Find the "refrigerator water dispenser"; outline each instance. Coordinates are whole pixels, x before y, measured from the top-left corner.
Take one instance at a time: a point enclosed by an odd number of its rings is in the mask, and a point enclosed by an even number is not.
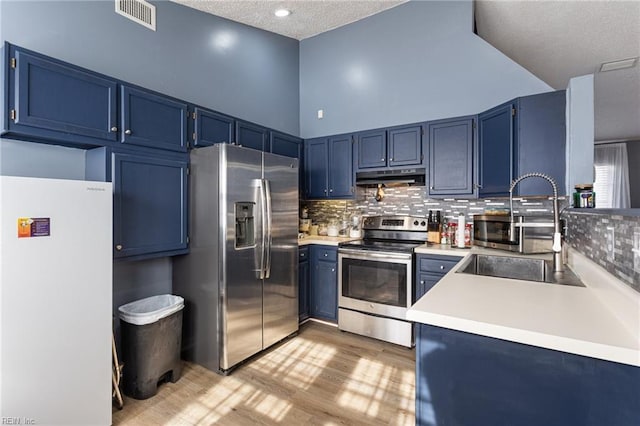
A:
[[[255,246],[255,235],[254,228],[255,230],[254,212],[253,214],[255,203],[251,202],[235,202],[235,226],[236,230],[235,243],[235,248],[246,248]]]

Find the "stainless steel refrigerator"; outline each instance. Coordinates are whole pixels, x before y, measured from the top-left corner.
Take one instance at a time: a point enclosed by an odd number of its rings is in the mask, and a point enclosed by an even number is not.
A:
[[[239,363],[298,331],[297,238],[298,226],[298,160],[229,144],[219,144],[192,150],[190,171],[190,254],[174,258],[173,277],[174,292],[185,298],[183,345],[183,357],[217,372],[226,373]]]

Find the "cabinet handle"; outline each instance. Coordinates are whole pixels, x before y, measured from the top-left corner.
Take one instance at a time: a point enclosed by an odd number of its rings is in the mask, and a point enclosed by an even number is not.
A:
[[[443,270],[445,269],[445,266],[444,265],[440,265],[440,269]]]
[[[329,192],[332,193],[333,191],[333,189],[330,189]]]
[[[117,132],[118,128],[115,126],[114,126],[110,128],[111,132]]]
[[[393,158],[390,158],[389,161],[393,161]]]
[[[478,184],[474,184],[474,186],[476,189],[481,188],[482,188],[482,185]]]
[[[422,279],[420,282],[421,285],[424,285],[425,283],[424,279],[423,281]]]
[[[324,253],[324,257],[327,257],[329,255],[326,253]]]
[[[129,129],[128,129],[123,132],[127,135],[131,135],[132,133],[133,132]]]
[[[117,251],[121,251],[123,248],[123,246],[119,244],[115,246],[115,247]]]
[[[381,158],[380,162],[381,161],[384,161],[385,159],[386,158]]]
[[[430,189],[433,190],[434,188],[434,186],[430,186]]]
[[[331,272],[335,272],[335,268],[333,268],[332,267]]]
[[[326,188],[324,191],[325,195],[327,192]]]

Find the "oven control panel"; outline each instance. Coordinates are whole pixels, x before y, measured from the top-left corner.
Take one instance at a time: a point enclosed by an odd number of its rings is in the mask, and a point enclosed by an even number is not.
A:
[[[388,230],[411,231],[427,231],[427,219],[423,217],[403,216],[371,216],[369,217],[365,217],[363,223],[363,228],[373,230]]]

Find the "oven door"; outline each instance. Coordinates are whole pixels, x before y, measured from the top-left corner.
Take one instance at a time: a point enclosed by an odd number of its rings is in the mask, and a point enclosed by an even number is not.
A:
[[[339,249],[338,277],[339,297],[338,303],[340,307],[383,316],[405,320],[407,310],[411,303],[412,269],[412,253],[385,252],[345,249]]]

